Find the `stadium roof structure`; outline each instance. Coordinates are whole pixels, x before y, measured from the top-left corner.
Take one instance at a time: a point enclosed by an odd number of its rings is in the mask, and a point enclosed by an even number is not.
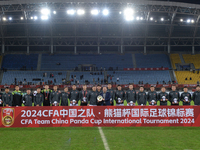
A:
[[[95,46],[99,47],[104,46],[119,46],[123,53],[123,47],[142,46],[145,50],[147,46],[167,46],[170,53],[170,46],[192,46],[194,51],[194,46],[200,46],[200,32],[199,28],[200,12],[200,5],[175,2],[152,1],[142,0],[90,0],[74,0],[73,2],[68,0],[33,0],[0,0],[0,11],[1,15],[0,20],[1,33],[0,41],[2,45],[2,52],[4,52],[4,46],[27,46],[27,50],[29,46],[50,46],[51,51],[52,53],[55,46],[74,46],[76,51],[76,46]],[[94,9],[98,12],[96,15],[92,15],[90,11]],[[43,15],[41,10],[46,8],[47,14]],[[106,14],[103,14],[103,10],[107,10]],[[124,11],[129,8],[128,12]],[[78,12],[80,9],[80,15]]]

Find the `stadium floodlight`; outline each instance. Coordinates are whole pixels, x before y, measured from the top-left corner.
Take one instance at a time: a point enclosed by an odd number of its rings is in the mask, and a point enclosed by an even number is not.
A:
[[[136,17],[136,20],[139,20],[140,18],[141,17]]]
[[[190,23],[192,21],[189,19],[188,18],[187,23]]]
[[[191,20],[191,23],[194,23],[194,20]]]
[[[56,14],[56,11],[53,11],[53,14]]]
[[[37,20],[39,18],[36,16],[34,16],[34,20]]]
[[[94,15],[98,15],[99,13],[100,12],[96,9],[92,9],[94,10],[91,10],[91,14]]]
[[[180,22],[183,22],[183,19],[180,19]]]
[[[86,13],[85,12],[83,9],[78,9],[77,12],[78,15],[82,15]]]
[[[12,17],[9,17],[9,20],[12,20]]]
[[[153,17],[150,17],[150,20],[153,21]]]
[[[33,18],[34,17],[29,18],[32,20]]]
[[[23,17],[19,18],[22,20],[25,18]]]
[[[48,20],[48,16],[43,15],[42,17],[41,15],[41,19],[44,20]]]
[[[140,17],[140,20],[143,20],[143,17]]]
[[[133,9],[129,8],[126,8],[124,11],[124,16],[127,21],[131,21],[135,18],[133,16],[134,12]]]
[[[3,17],[3,21],[6,21],[7,20],[6,17]]]
[[[122,14],[121,10],[119,13],[120,14]]]
[[[161,21],[164,21],[164,18],[161,18]]]
[[[106,9],[105,9],[102,11],[103,15],[107,16],[109,13],[110,12]]]
[[[44,9],[41,9],[41,14],[44,15],[49,15],[50,14],[50,10],[46,8],[42,8]]]
[[[75,10],[73,9],[69,9],[71,10],[67,10],[67,14],[72,15],[76,14],[75,13]]]

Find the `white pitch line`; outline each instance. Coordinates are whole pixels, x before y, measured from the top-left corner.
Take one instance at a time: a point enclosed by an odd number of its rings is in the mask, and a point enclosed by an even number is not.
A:
[[[105,150],[110,150],[110,148],[109,147],[106,139],[102,129],[101,127],[98,127],[102,140],[105,148]]]

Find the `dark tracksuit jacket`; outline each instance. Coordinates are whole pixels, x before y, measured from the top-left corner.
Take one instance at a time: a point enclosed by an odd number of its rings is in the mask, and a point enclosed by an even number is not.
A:
[[[193,93],[193,98],[195,106],[196,105],[200,105],[200,92],[196,91]]]
[[[140,104],[146,105],[147,100],[147,96],[145,92],[138,92],[137,97],[137,101],[138,105],[142,105]]]
[[[5,107],[8,103],[9,106],[12,106],[13,98],[13,97],[12,93],[8,92],[10,93],[4,93],[2,97],[4,98],[2,98],[4,105]]]
[[[58,104],[59,106],[60,100],[60,93],[58,91],[54,91],[50,93],[50,98],[49,96],[50,102],[50,104],[52,104],[56,101]]]
[[[98,92],[94,91],[90,91],[88,95],[87,102],[88,104],[93,105],[97,105],[97,100]]]
[[[188,97],[188,101],[190,102],[183,102],[183,105],[190,105],[191,99],[191,94],[188,92],[185,93],[185,92],[181,94],[181,101],[185,100],[186,97]]]
[[[21,91],[16,91],[16,90],[12,92],[13,96],[13,106],[21,106],[22,104],[22,95],[23,95]]]
[[[76,100],[77,102],[78,105],[79,97],[79,91],[77,90],[72,90],[70,93],[70,101]]]
[[[115,99],[117,104],[123,104],[124,103],[125,96],[125,92],[121,90],[119,91],[118,89],[115,93]],[[121,99],[123,102],[122,103],[118,103],[118,98],[122,98]]]
[[[133,101],[135,104],[136,100],[136,94],[135,90],[127,90],[126,93],[126,99],[127,103],[130,103],[130,101]]]
[[[47,90],[46,91],[45,89],[40,92],[44,95],[44,99],[43,106],[50,106],[50,98],[49,100],[50,96],[50,93],[53,91],[49,89]]]
[[[176,98],[178,102],[179,102],[180,96],[178,91],[171,91],[169,94],[169,99],[171,103],[171,105],[179,105],[179,103],[178,104],[172,104],[172,101],[173,103],[175,98]]]
[[[160,92],[158,96],[159,102],[160,100],[160,105],[167,105],[167,101],[161,101],[162,98],[163,100],[164,96],[166,100],[167,98],[169,101],[169,94],[165,92]]]
[[[34,104],[35,106],[39,104],[39,106],[41,106],[44,100],[44,95],[41,93],[37,93],[35,97],[34,95]]]
[[[33,100],[33,95],[31,93],[30,95],[26,94],[25,96],[24,94],[23,101],[25,101],[25,104],[24,102],[25,106],[32,106]]]
[[[156,101],[154,104],[155,105],[157,105],[157,100],[158,98],[157,97],[157,93],[155,91],[151,92],[152,91],[148,92],[147,99],[149,103],[149,105],[151,105],[150,103],[153,99],[154,100]]]
[[[0,100],[4,101],[3,100],[3,96],[2,98],[3,94],[4,93],[0,93]],[[3,101],[1,105],[0,103],[0,107],[4,106],[3,105]]]
[[[106,91],[110,93],[110,95],[112,104],[113,104],[114,96],[114,91],[115,90],[109,89]]]
[[[79,95],[79,99],[81,102],[81,106],[87,106],[87,99],[89,92],[90,91],[85,90],[87,91],[82,91],[84,90],[80,91]],[[82,103],[83,99],[84,96],[86,99],[86,103]]]
[[[61,106],[68,106],[68,100],[70,96],[70,92],[65,93],[67,92],[62,92],[61,95]]]

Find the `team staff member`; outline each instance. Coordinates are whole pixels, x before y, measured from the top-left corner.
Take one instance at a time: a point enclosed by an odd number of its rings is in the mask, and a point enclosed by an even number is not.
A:
[[[110,105],[111,105],[110,102],[110,94],[111,93],[107,92],[107,87],[103,87],[103,90],[101,94],[100,94],[103,98],[104,99],[100,102],[98,103],[101,103],[101,107],[102,106],[105,105],[103,106],[107,105],[105,106]]]
[[[114,90],[112,90],[112,86],[110,82],[108,85],[108,89],[107,90],[110,94],[111,99],[110,97],[110,102],[113,106],[114,94]]]
[[[191,99],[191,94],[188,92],[188,88],[186,87],[185,86],[183,90],[185,91],[181,94],[181,101],[183,101],[183,105],[190,105]]]
[[[161,90],[160,94],[159,92],[158,98],[160,101],[160,105],[167,105],[167,101],[169,100],[169,95],[170,94],[166,93],[166,88],[164,87],[162,87]]]
[[[31,90],[29,89],[28,88],[26,92],[28,93],[25,95],[24,94],[23,101],[24,105],[27,106],[32,106],[33,100],[33,95],[31,94]]]
[[[60,92],[58,90],[57,86],[54,86],[53,88],[53,92],[50,93],[50,98],[49,96],[50,102],[51,105],[52,103],[52,106],[59,106],[60,100]]]
[[[7,86],[5,89],[5,92],[2,97],[4,98],[2,98],[4,105],[4,106],[9,107],[7,106],[12,106],[13,98],[13,97],[12,93],[9,92],[9,88]]]
[[[116,106],[124,106],[125,93],[123,90],[122,92],[122,88],[120,84],[119,86],[118,84],[117,89],[115,93]]]
[[[45,89],[44,89],[40,92],[44,95],[44,99],[43,106],[50,106],[50,99],[49,98],[52,91],[52,90],[49,89],[49,85],[45,85]]]
[[[196,90],[193,94],[193,98],[195,106],[196,105],[200,105],[200,86],[198,85],[196,86]]]
[[[37,93],[34,97],[34,105],[37,106],[41,106],[44,100],[44,96],[41,92],[41,88],[37,88]]]
[[[92,92],[91,90],[89,94],[88,93],[87,101],[87,105],[90,106],[97,106],[97,100],[98,92],[96,90],[96,86],[93,86],[92,88]]]
[[[80,90],[79,97],[79,98],[81,102],[81,106],[87,106],[87,97],[89,96],[87,96],[89,92],[87,90],[87,86],[86,85],[82,85],[84,86],[81,88],[83,88],[81,92]]]
[[[68,91],[68,87],[65,87],[64,90],[65,91],[61,93],[61,106],[68,106],[68,100],[70,96],[70,92]]]
[[[138,105],[146,105],[147,100],[147,96],[145,92],[144,93],[144,88],[142,85],[139,90],[139,91],[136,96],[137,96],[137,101]]]
[[[147,99],[149,103],[149,105],[156,105],[157,103],[157,94],[155,90],[155,87],[153,86],[150,87],[150,92],[148,92]]]
[[[171,105],[179,105],[179,101],[180,97],[179,93],[176,89],[176,86],[174,85],[172,85],[172,90],[169,94],[169,99],[171,103]]]
[[[2,101],[3,97],[2,99],[3,94],[1,93],[0,94],[0,107],[4,106],[3,105],[3,99]],[[1,91],[1,88],[0,90]]]
[[[79,96],[79,92],[76,88],[76,87],[75,83],[72,87],[72,90],[70,94],[70,106],[78,106]]]
[[[12,92],[13,98],[13,106],[21,106],[22,104],[22,93],[19,89],[19,86],[17,86],[19,85],[15,86],[15,91]]]
[[[133,85],[131,84],[129,84],[129,90],[126,91],[126,96],[127,106],[135,105],[136,101],[136,93],[134,89],[133,90]]]

